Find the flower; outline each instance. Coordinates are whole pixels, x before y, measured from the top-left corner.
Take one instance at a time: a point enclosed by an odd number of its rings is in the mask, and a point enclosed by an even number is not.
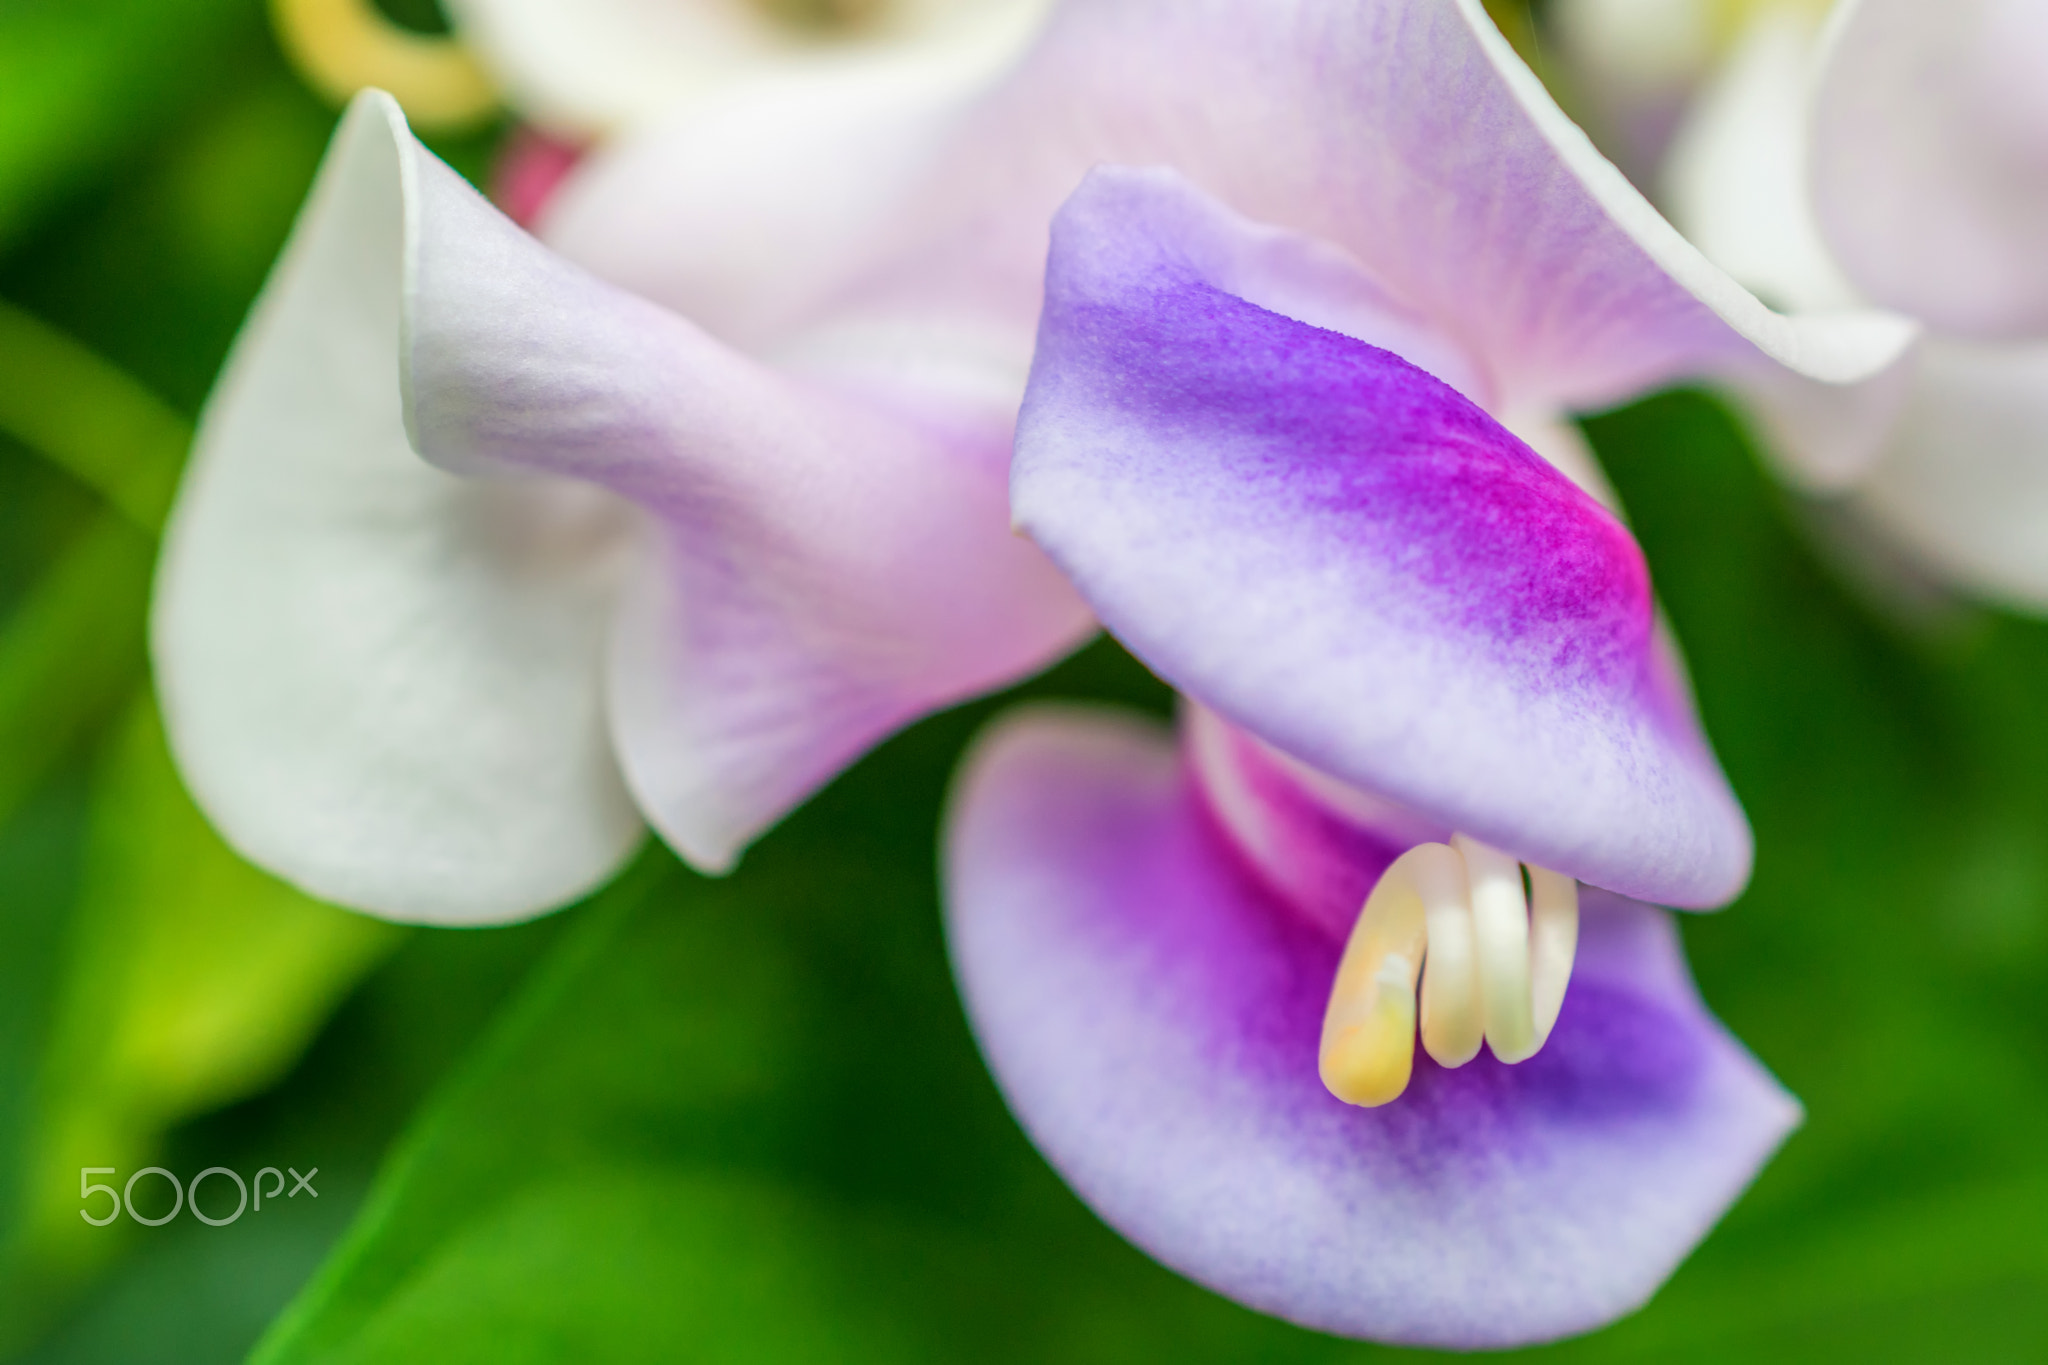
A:
[[[1102,1217],[1167,1265],[1239,1301],[1323,1331],[1465,1349],[1517,1345],[1591,1329],[1643,1303],[1798,1122],[1795,1104],[1698,1002],[1667,916],[1635,899],[1706,908],[1730,900],[1747,880],[1751,840],[1659,634],[1641,553],[1619,522],[1459,390],[1501,366],[1392,302],[1392,292],[1316,241],[1246,222],[1167,171],[1100,170],[1056,221],[1037,356],[1018,427],[1012,494],[1018,522],[1070,576],[1108,629],[1186,697],[1181,753],[1147,725],[1081,710],[1029,710],[982,739],[958,783],[945,843],[949,941],[972,1024],[1008,1100],[1037,1145]],[[1517,279],[1533,308],[1585,279],[1565,270]],[[1534,374],[1560,334],[1507,339]],[[1627,326],[1628,298],[1604,322]]]
[[[2048,282],[2033,244],[2048,221],[2048,172],[2038,153],[2048,116],[2035,79],[2048,34],[2039,6],[1996,2],[1925,7],[1900,0],[1861,0],[1838,7],[1824,33],[1810,5],[1757,5],[1724,61],[1704,83],[1670,149],[1661,175],[1673,220],[1716,262],[1760,293],[1794,309],[1821,311],[1873,302],[1920,320],[1925,335],[1903,365],[1863,385],[1828,395],[1779,377],[1737,385],[1793,480],[1819,496],[1840,501],[1860,523],[1958,587],[2028,610],[2048,609],[2048,411],[2039,397],[2048,378]]]
[[[1848,7],[1838,22],[1814,98],[1811,155],[1814,208],[1827,242],[1860,295],[1919,319],[1927,331],[1895,401],[1895,418],[1851,487],[1854,507],[1954,582],[2037,613],[2048,605],[2048,282],[2038,243],[2048,226],[2048,164],[2041,156],[2048,120],[2039,74],[2048,51],[2048,14],[2039,5],[1978,2],[1927,8],[1889,0],[1869,0]]]
[[[921,713],[1033,672],[1086,637],[1091,616],[1062,574],[1009,526],[1008,455],[1039,314],[1049,219],[1093,164],[1168,164],[1238,212],[1322,243],[1276,275],[1305,317],[1415,319],[1476,368],[1459,386],[1568,461],[1561,409],[1608,403],[1683,373],[1789,366],[1837,382],[1890,362],[1908,331],[1882,315],[1790,320],[1773,315],[1684,242],[1561,115],[1473,2],[1100,0],[1063,6],[1017,70],[978,93],[848,73],[771,89],[754,84],[609,144],[574,172],[540,218],[546,248],[495,213],[412,140],[389,100],[365,96],[346,117],[305,213],[212,398],[165,544],[153,646],[174,750],[201,804],[243,853],[328,899],[399,918],[464,923],[518,918],[566,902],[610,875],[650,823],[693,863],[714,870],[877,739]]]

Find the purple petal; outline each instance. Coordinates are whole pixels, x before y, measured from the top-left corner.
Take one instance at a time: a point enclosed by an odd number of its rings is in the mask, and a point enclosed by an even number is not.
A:
[[[872,99],[848,99],[845,118],[812,106],[799,127],[765,103],[628,142],[593,159],[550,218],[549,235],[600,273],[701,317],[723,300],[715,330],[802,350],[819,334],[922,338],[932,364],[950,364],[965,335],[995,354],[1024,353],[1040,300],[1047,222],[1094,164],[1168,164],[1240,213],[1322,239],[1349,255],[1412,314],[1429,320],[1479,362],[1496,411],[1607,403],[1680,374],[1769,356],[1831,381],[1859,377],[1890,361],[1911,331],[1900,319],[1863,314],[1788,320],[1771,313],[1691,247],[1590,145],[1509,49],[1476,0],[1091,0],[1063,5],[1026,63],[962,118],[937,102],[877,122]],[[803,244],[790,262],[757,248],[762,240]],[[738,197],[725,192],[736,165],[747,170]],[[802,197],[762,187],[804,185]]]
[[[1265,240],[1164,172],[1097,172],[1057,222],[1040,345],[1018,434],[1011,500],[1017,520],[1071,577],[1107,627],[1179,689],[1308,765],[1537,863],[1621,893],[1681,905],[1717,905],[1746,880],[1751,849],[1747,825],[1703,741],[1656,635],[1647,572],[1629,534],[1606,512],[1459,393],[1385,350],[1260,309],[1212,284],[1216,263]]]
[[[564,474],[611,489],[654,515],[657,546],[628,592],[611,653],[611,717],[629,783],[648,817],[677,848],[707,870],[728,867],[743,845],[887,732],[925,712],[1032,672],[1071,647],[1092,626],[1085,609],[1041,553],[1009,531],[1003,469],[1010,436],[1008,416],[978,407],[801,384],[734,351],[659,307],[592,278],[521,233],[436,159],[415,154],[408,383],[411,429],[425,458],[473,475]]]
[[[2036,4],[1981,0],[1863,0],[1841,11],[1813,103],[1813,175],[1820,222],[1848,274],[1871,297],[1914,314],[1936,329],[1983,339],[2048,333],[2048,165],[2048,90],[2040,76],[2048,62],[2048,11]]]
[[[1315,1073],[1320,1020],[1341,944],[1266,895],[1222,842],[1162,737],[1133,722],[1096,715],[1043,712],[1008,722],[979,745],[955,797],[946,850],[950,944],[973,1025],[1006,1096],[1032,1138],[1078,1192],[1114,1227],[1169,1266],[1246,1304],[1325,1331],[1448,1348],[1513,1346],[1592,1329],[1642,1304],[1704,1234],[1798,1121],[1797,1106],[1697,1001],[1667,915],[1599,892],[1586,895],[1579,961],[1558,1026],[1542,1053],[1514,1068],[1485,1057],[1450,1073],[1420,1057],[1410,1092],[1382,1110],[1353,1109],[1328,1096]]]

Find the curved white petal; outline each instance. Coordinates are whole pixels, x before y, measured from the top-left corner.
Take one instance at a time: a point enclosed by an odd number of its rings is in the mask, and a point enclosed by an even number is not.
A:
[[[918,715],[1039,669],[1092,628],[1086,608],[1048,559],[1010,529],[1006,484],[1013,410],[967,400],[866,356],[867,383],[843,366],[831,383],[795,379],[725,346],[667,310],[594,279],[525,235],[407,137],[413,234],[406,361],[411,427],[422,455],[445,469],[481,477],[566,475],[613,490],[652,515],[654,547],[634,578],[611,648],[610,721],[630,786],[654,825],[699,867],[723,871],[746,843],[885,734]]]
[[[1935,329],[1983,339],[2010,339],[2048,332],[2048,82],[2048,7],[2026,0],[1857,0],[1838,11],[1815,103],[1813,165],[1816,200],[1822,225],[1843,267],[1868,296],[1921,318]]]
[[[1855,505],[1953,580],[2000,600],[2033,610],[2048,609],[2048,344],[2002,345],[1931,339],[1925,342],[1904,411],[1880,462],[1859,489]]]
[[[1763,297],[1802,311],[1853,307],[1858,297],[1821,238],[1808,187],[1807,151],[1810,101],[1819,37],[1818,15],[1781,3],[1758,9],[1728,57],[1698,96],[1670,149],[1663,171],[1673,221],[1716,263]],[[1845,488],[1864,474],[1883,447],[1910,380],[1910,366],[1896,364],[1872,379],[1849,385],[1822,384],[1776,366],[1736,366],[1726,377],[1749,405],[1787,476],[1819,493]]]
[[[400,115],[386,96],[360,99],[343,120],[310,202],[209,406],[162,555],[153,622],[154,659],[170,734],[184,774],[206,812],[243,853],[323,898],[402,920],[473,924],[520,918],[569,901],[607,878],[638,843],[642,828],[614,764],[603,718],[601,655],[630,522],[624,503],[596,489],[553,480],[466,482],[422,463],[407,444],[398,387],[404,245]]]
[[[631,126],[727,85],[787,72],[809,74],[845,63],[881,60],[913,80],[929,69],[983,70],[1015,54],[1041,17],[1047,0],[449,0],[449,9],[464,38],[478,49],[523,113],[554,130],[591,135]]]
[[[1814,218],[1807,183],[1807,120],[1819,25],[1797,10],[1771,6],[1760,11],[1695,102],[1674,139],[1663,174],[1672,221],[1714,262],[1765,299],[1789,309],[1844,308],[1859,302],[1830,255]]]

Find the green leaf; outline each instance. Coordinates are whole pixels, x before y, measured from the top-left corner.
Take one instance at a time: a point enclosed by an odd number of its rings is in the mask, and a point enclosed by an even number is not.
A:
[[[0,1240],[19,1222],[21,1192],[12,1176],[22,1162],[33,1116],[33,1099],[47,1045],[49,1016],[68,912],[75,899],[83,835],[85,799],[82,782],[51,783],[10,820],[0,824],[0,966],[0,1174]]]
[[[405,933],[393,925],[321,904],[246,863],[222,843],[187,797],[172,766],[154,707],[145,697],[124,723],[95,789],[86,878],[76,912],[37,1109],[36,1136],[27,1157],[22,1218],[10,1257],[13,1295],[47,1299],[99,1268],[121,1244],[118,1229],[91,1227],[78,1218],[79,1168],[112,1165],[125,1172],[147,1164],[171,1125],[271,1085],[297,1057],[341,998]]]
[[[191,433],[185,421],[129,377],[68,337],[17,308],[0,301],[0,430],[98,493],[114,510],[88,528],[41,577],[0,630],[0,750],[9,760],[0,770],[0,822],[131,685],[141,669],[147,593],[158,529],[165,515]]]

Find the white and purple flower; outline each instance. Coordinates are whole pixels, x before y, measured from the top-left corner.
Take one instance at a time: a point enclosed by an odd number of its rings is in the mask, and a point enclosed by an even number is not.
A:
[[[387,100],[359,101],[214,401],[168,540],[155,624],[158,670],[175,745],[199,799],[245,852],[328,897],[403,919],[486,923],[550,909],[609,876],[649,822],[693,863],[714,870],[877,739],[923,712],[1029,674],[1103,624],[1188,697],[1186,753],[1132,723],[1070,713],[1015,720],[977,751],[955,804],[946,857],[953,945],[974,1024],[1022,1121],[1086,1199],[1162,1261],[1259,1308],[1350,1335],[1473,1347],[1537,1340],[1598,1326],[1650,1294],[1783,1138],[1797,1107],[1702,1008],[1660,904],[1712,907],[1747,879],[1750,832],[1702,736],[1628,531],[1559,467],[1599,485],[1564,416],[1697,373],[1796,373],[1846,383],[1890,364],[1912,333],[1888,315],[1780,318],[1685,243],[1559,112],[1472,0],[1072,0],[1012,74],[969,95],[842,80],[732,98],[608,147],[577,171],[526,237],[415,144]]]
[[[1148,726],[1099,714],[1042,710],[1002,723],[969,763],[948,828],[950,940],[971,1019],[1010,1102],[1040,1147],[1107,1220],[1166,1263],[1236,1299],[1324,1331],[1461,1348],[1517,1344],[1588,1330],[1642,1303],[1797,1123],[1797,1106],[1699,1004],[1662,903],[1706,908],[1729,901],[1748,879],[1750,831],[1701,735],[1656,617],[1642,555],[1620,522],[1458,389],[1384,347],[1399,346],[1466,384],[1495,368],[1399,307],[1322,245],[1239,220],[1168,172],[1102,170],[1087,181],[1056,223],[1036,360],[1019,427],[1013,476],[1014,513],[1117,637],[1186,697],[1182,751]]]
[[[1089,613],[1048,560],[1009,530],[1009,447],[1040,310],[1048,221],[1093,164],[1166,164],[1237,212],[1294,231],[1267,275],[1297,301],[1257,300],[1336,327],[1351,316],[1567,461],[1572,433],[1554,418],[1705,369],[1791,366],[1846,381],[1889,362],[1907,333],[1882,315],[1789,320],[1770,313],[1685,243],[1571,127],[1472,2],[1394,0],[1352,5],[1094,0],[1066,5],[1016,71],[978,94],[851,79],[745,92],[605,148],[564,185],[539,226],[552,251],[507,223],[410,138],[390,102],[365,96],[346,119],[301,223],[212,400],[167,544],[155,620],[156,660],[174,746],[200,801],[243,852],[327,898],[400,918],[452,923],[511,919],[562,904],[611,875],[649,822],[699,867],[728,867],[743,845],[874,741],[918,714],[1030,673],[1086,636]]]

